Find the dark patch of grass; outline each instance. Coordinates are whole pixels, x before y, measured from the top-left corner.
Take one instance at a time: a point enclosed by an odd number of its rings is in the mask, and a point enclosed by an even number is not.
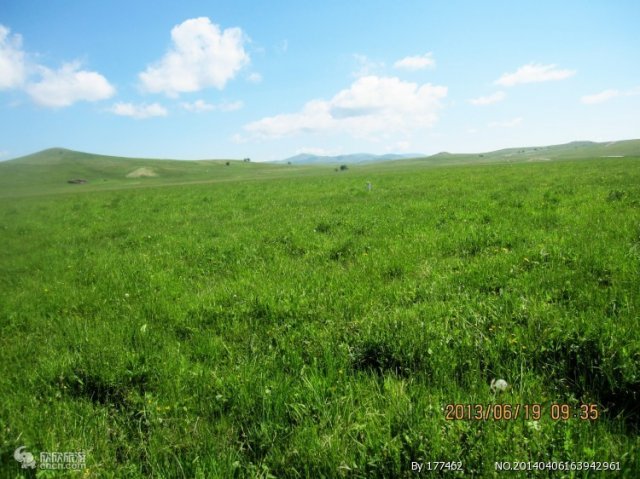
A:
[[[382,273],[383,278],[388,281],[391,281],[401,279],[405,276],[405,268],[401,265],[393,265],[386,267]]]
[[[116,377],[109,377],[106,372],[90,371],[82,367],[76,367],[64,373],[58,378],[56,386],[62,393],[70,395],[72,398],[89,400],[93,403],[121,409],[128,407],[129,401],[134,399],[134,395],[143,396],[147,392],[153,390],[150,373],[144,369],[127,370]]]
[[[628,196],[626,191],[622,190],[611,190],[607,195],[607,201],[610,202],[622,201],[623,200]]]
[[[539,356],[541,368],[544,373],[550,375],[569,400],[577,400],[585,403],[596,402],[602,406],[611,417],[619,417],[627,425],[637,430],[640,425],[640,379],[637,359],[640,355],[640,351],[633,352],[628,350],[605,352],[604,338],[588,334],[576,333],[552,339],[550,343]]]
[[[332,229],[332,227],[329,223],[325,222],[319,222],[314,229],[315,232],[326,234],[330,233]]]

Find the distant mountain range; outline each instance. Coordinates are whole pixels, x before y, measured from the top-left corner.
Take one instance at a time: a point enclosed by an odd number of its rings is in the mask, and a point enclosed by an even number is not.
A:
[[[426,155],[420,153],[402,154],[389,154],[379,155],[364,153],[330,156],[323,156],[305,153],[301,153],[292,157],[274,162],[275,163],[288,163],[296,165],[311,164],[354,164],[371,162],[384,161],[412,158],[424,157]]]

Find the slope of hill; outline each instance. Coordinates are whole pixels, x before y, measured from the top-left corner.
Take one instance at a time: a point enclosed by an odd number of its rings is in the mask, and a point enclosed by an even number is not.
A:
[[[433,160],[437,159],[451,161],[469,160],[482,161],[504,161],[508,162],[519,161],[543,161],[567,159],[612,157],[640,156],[640,139],[628,140],[598,143],[587,141],[578,141],[557,145],[511,148],[482,153],[454,154],[445,152],[430,156],[428,159]]]
[[[68,192],[91,189],[106,189],[188,183],[246,180],[273,177],[292,177],[309,174],[332,173],[336,164],[350,164],[370,171],[453,165],[550,161],[577,159],[640,157],[640,139],[598,143],[583,141],[559,145],[512,148],[483,153],[470,153],[460,154],[443,152],[430,156],[388,154],[384,155],[356,154],[329,157],[304,154],[274,163],[258,163],[239,160],[168,160],[116,157],[79,152],[61,148],[54,148],[0,163],[0,197],[6,197],[54,192]]]
[[[425,156],[419,153],[405,154],[389,154],[379,155],[364,153],[349,154],[345,155],[323,156],[305,153],[302,153],[283,160],[276,161],[275,163],[288,163],[296,165],[305,164],[354,164],[372,162],[388,161],[402,159],[422,157]]]
[[[285,168],[284,166],[253,163],[240,160],[165,160],[115,157],[80,152],[59,148],[52,148],[30,155],[0,163],[0,196],[10,196],[16,194],[28,194],[57,191],[75,191],[79,188],[103,189],[142,185],[159,185],[171,183],[190,182],[222,181],[248,177],[258,173],[262,176]]]

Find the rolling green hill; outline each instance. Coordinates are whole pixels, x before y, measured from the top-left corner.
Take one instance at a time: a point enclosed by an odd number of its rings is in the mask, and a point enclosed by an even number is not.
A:
[[[80,152],[59,148],[52,148],[30,155],[0,163],[0,196],[25,195],[76,191],[80,189],[89,190],[165,185],[169,184],[226,181],[241,178],[268,177],[292,166],[262,164],[237,160],[208,160],[188,161],[114,157]],[[84,184],[69,184],[69,180],[85,180]]]
[[[332,174],[336,166],[331,161],[297,165],[293,164],[247,162],[240,160],[167,160],[118,157],[79,152],[61,148],[52,148],[30,155],[0,163],[0,197],[20,196],[38,194],[126,188],[175,184],[264,179],[324,174]],[[550,161],[640,156],[640,140],[626,140],[606,143],[580,142],[549,146],[513,148],[484,153],[455,154],[445,152],[422,158],[388,160],[349,166],[371,172],[409,169],[435,166]],[[70,180],[84,180],[79,184],[71,184]]]
[[[640,139],[628,140],[598,143],[586,141],[578,141],[559,145],[511,148],[482,153],[457,154],[444,152],[425,158],[426,161],[437,163],[460,163],[515,162],[527,162],[561,160],[578,159],[587,159],[617,157],[640,156]]]

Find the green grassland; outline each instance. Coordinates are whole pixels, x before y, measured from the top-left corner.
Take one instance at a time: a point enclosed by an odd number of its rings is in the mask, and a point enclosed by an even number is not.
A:
[[[12,197],[84,191],[95,191],[167,185],[260,179],[296,173],[301,176],[310,171],[310,167],[286,165],[263,164],[233,160],[211,160],[191,161],[124,158],[91,154],[58,148],[54,148],[18,159],[0,163],[0,197]],[[68,180],[83,179],[87,184],[69,184]],[[136,176],[141,169],[155,176]]]
[[[57,165],[47,156],[0,164],[0,364],[0,474],[4,477],[60,477],[43,472],[22,472],[12,453],[23,444],[31,451],[86,451],[88,469],[68,477],[125,478],[229,478],[234,477],[335,478],[414,477],[411,461],[461,461],[464,472],[433,473],[450,477],[494,477],[494,461],[617,461],[623,470],[602,476],[637,478],[640,471],[640,157],[444,166],[421,160],[357,166],[336,173],[332,167],[297,167],[236,162],[163,163],[99,158],[94,163],[65,151]],[[447,420],[444,407],[449,404],[542,404],[542,417],[505,420]],[[552,404],[597,404],[598,419],[551,419]],[[128,180],[124,175],[139,167],[156,168],[160,176]],[[600,477],[601,472],[541,473],[541,477]],[[503,393],[493,393],[488,384],[500,377],[511,386]],[[88,177],[87,185],[67,185],[68,177]]]

